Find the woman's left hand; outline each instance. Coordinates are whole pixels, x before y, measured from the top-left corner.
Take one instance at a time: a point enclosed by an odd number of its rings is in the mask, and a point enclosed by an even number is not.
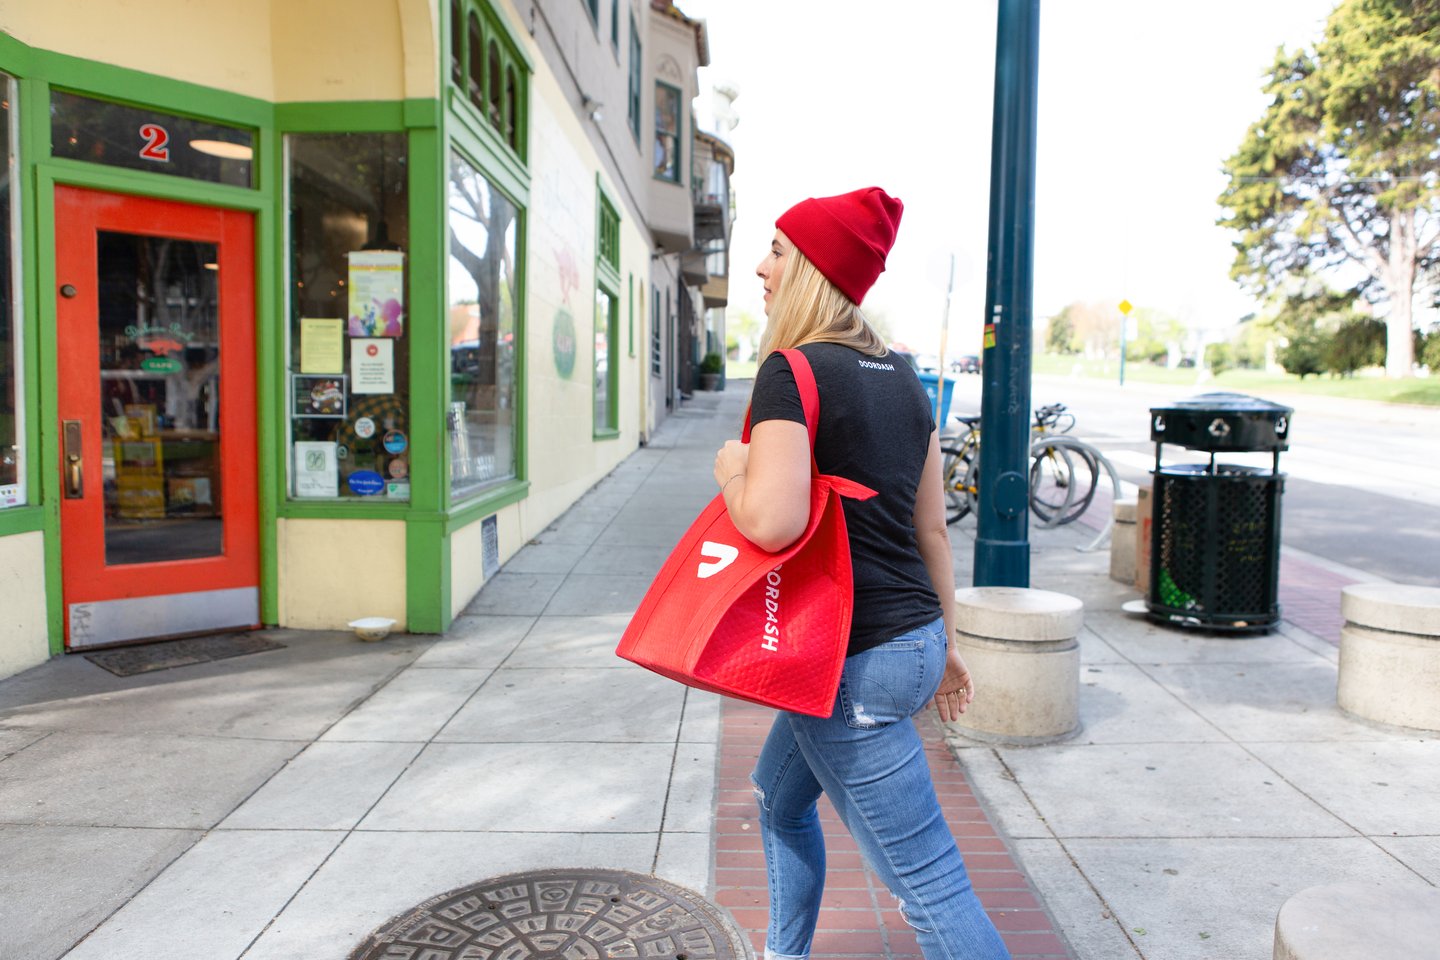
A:
[[[948,652],[945,672],[934,699],[940,718],[945,721],[955,721],[966,711],[975,693],[974,683],[967,666],[958,651],[952,646]]]
[[[738,440],[730,440],[717,452],[714,464],[714,477],[717,484],[723,489],[727,481],[738,475],[744,475],[748,469],[750,446]]]

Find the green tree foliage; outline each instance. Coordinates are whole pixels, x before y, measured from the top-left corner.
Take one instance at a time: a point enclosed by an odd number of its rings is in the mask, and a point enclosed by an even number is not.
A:
[[[1312,287],[1283,299],[1273,324],[1283,341],[1276,353],[1277,360],[1286,371],[1302,378],[1324,372],[1328,369],[1326,353],[1328,345],[1335,332],[1347,322],[1357,318],[1350,294]]]
[[[1323,361],[1327,372],[1348,376],[1363,367],[1380,365],[1384,363],[1386,348],[1386,331],[1385,324],[1373,318],[1353,318],[1340,324],[1330,337],[1323,354]]]
[[[1073,324],[1068,315],[1069,306],[1060,313],[1051,317],[1046,331],[1045,346],[1047,352],[1052,354],[1067,355],[1080,352],[1075,342],[1075,332]]]
[[[1218,222],[1240,233],[1231,275],[1254,294],[1282,296],[1289,279],[1324,274],[1355,279],[1348,292],[1376,303],[1388,301],[1386,366],[1390,376],[1410,375],[1412,360],[1412,300],[1417,280],[1438,265],[1440,230],[1440,4],[1426,0],[1343,0],[1330,17],[1323,37],[1313,50],[1278,51],[1264,88],[1272,101],[1224,166],[1230,182],[1218,200],[1227,212]]]
[[[1127,341],[1126,354],[1128,360],[1162,364],[1166,363],[1173,347],[1177,352],[1186,338],[1186,327],[1176,318],[1155,308],[1139,308],[1134,311],[1136,338]]]
[[[1204,358],[1206,367],[1216,376],[1235,365],[1234,360],[1234,351],[1231,343],[1219,342],[1205,345]]]
[[[1421,362],[1425,364],[1433,375],[1440,374],[1440,327],[1429,333],[1424,339],[1423,346],[1421,352]]]

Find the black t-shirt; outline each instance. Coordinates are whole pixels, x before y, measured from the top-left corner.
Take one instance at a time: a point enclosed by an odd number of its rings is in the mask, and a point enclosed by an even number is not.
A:
[[[815,461],[821,473],[845,477],[879,491],[870,501],[842,499],[851,550],[854,590],[854,607],[848,655],[859,653],[936,619],[942,613],[914,537],[913,516],[916,494],[934,425],[929,398],[911,367],[893,355],[875,358],[838,344],[820,343],[800,347],[813,370],[820,401],[820,420],[815,443]],[[789,363],[778,351],[770,356],[758,371],[751,402],[751,424],[775,419],[805,423],[801,401]]]

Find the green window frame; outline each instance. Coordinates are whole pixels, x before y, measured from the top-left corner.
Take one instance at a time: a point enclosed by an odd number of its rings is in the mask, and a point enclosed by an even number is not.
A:
[[[616,205],[609,199],[597,178],[597,225],[594,354],[594,435],[596,439],[617,437],[619,433],[619,362],[620,218]]]
[[[618,62],[619,54],[619,39],[620,35],[619,22],[619,0],[612,0],[611,5],[610,36],[610,42],[613,52]]]
[[[628,78],[627,117],[632,134],[638,147],[641,140],[641,101],[642,79],[642,46],[633,10],[629,14],[629,53]]]
[[[449,0],[450,103],[457,115],[482,136],[492,137],[496,145],[524,165],[527,159],[528,140],[529,83],[532,70],[530,61],[513,33],[491,0]]]
[[[585,8],[591,22],[592,26],[598,30],[599,16],[599,0],[582,0],[582,3]]]
[[[679,88],[658,79],[655,84],[655,123],[653,165],[655,178],[677,184],[682,183],[683,95]]]

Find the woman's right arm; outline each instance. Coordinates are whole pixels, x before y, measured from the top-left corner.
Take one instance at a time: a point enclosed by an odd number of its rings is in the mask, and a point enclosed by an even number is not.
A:
[[[974,697],[974,683],[955,643],[955,590],[953,560],[946,519],[942,473],[942,461],[937,432],[932,431],[926,459],[917,491],[913,520],[917,545],[940,605],[947,638],[947,668],[934,700],[943,720],[956,720]]]

